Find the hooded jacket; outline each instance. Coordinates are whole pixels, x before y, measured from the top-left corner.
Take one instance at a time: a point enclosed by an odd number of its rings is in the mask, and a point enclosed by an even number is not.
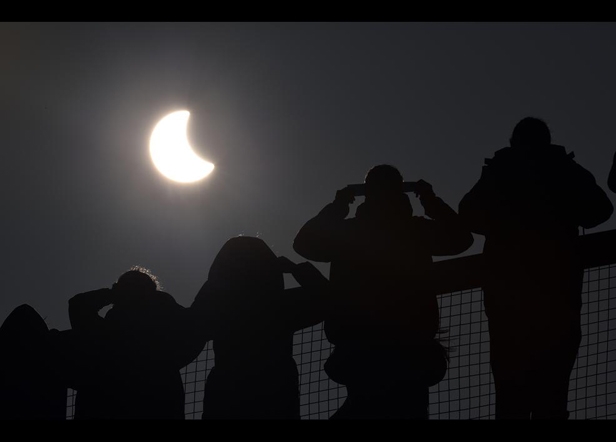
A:
[[[605,193],[597,184],[592,174],[575,162],[573,153],[567,154],[563,146],[546,145],[533,148],[507,147],[497,151],[492,159],[486,159],[480,179],[459,204],[459,213],[472,231],[485,236],[484,255],[485,259],[484,286],[486,290],[486,310],[489,316],[494,310],[494,304],[502,302],[491,295],[492,290],[502,287],[520,289],[521,297],[526,293],[534,299],[520,300],[519,307],[512,304],[501,309],[540,307],[537,303],[552,304],[549,293],[562,296],[557,287],[571,293],[566,303],[578,310],[581,306],[580,294],[583,271],[577,247],[578,227],[592,228],[606,221],[613,213],[613,206]],[[541,301],[533,293],[538,290],[546,293]]]
[[[283,273],[275,255],[262,239],[250,237],[235,237],[227,241],[213,262],[206,282],[196,296],[191,309],[203,325],[204,335],[212,337],[215,356],[215,365],[207,376],[203,405],[203,418],[226,419],[300,419],[299,374],[293,354],[294,332],[323,321],[323,292],[327,284],[326,278],[316,271],[299,280],[301,287],[285,290]]]
[[[368,200],[358,207],[355,217],[346,219],[349,206],[337,200],[329,204],[301,228],[294,241],[294,250],[303,257],[316,261],[331,262],[330,279],[332,310],[324,324],[328,340],[336,346],[336,351],[354,354],[354,358],[365,358],[370,350],[391,356],[417,345],[432,341],[439,329],[439,314],[436,294],[432,282],[432,256],[453,255],[465,250],[474,242],[471,233],[465,229],[455,212],[438,197],[430,196],[420,200],[429,218],[414,216],[408,196],[402,192],[396,202],[386,206],[376,204]]]

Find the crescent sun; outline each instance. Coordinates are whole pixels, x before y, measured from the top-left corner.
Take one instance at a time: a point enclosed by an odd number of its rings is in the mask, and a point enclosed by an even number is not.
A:
[[[150,155],[155,166],[164,176],[174,181],[185,183],[194,182],[202,179],[209,175],[214,168],[213,164],[199,157],[193,150],[188,141],[186,131],[190,112],[183,109],[167,115],[158,122],[153,131],[150,138]]]

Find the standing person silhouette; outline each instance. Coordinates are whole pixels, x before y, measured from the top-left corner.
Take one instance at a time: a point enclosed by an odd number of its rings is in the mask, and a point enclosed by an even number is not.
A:
[[[458,254],[469,248],[473,241],[471,233],[463,227],[455,211],[434,194],[431,185],[422,180],[416,183],[415,190],[428,218],[415,216],[409,199],[403,190],[403,177],[394,166],[380,165],[372,168],[365,177],[365,202],[358,207],[354,218],[345,219],[355,198],[353,187],[347,187],[337,192],[335,199],[299,230],[294,242],[294,250],[306,259],[330,263],[331,312],[325,320],[325,330],[328,340],[336,346],[324,367],[331,380],[346,385],[348,395],[343,405],[331,418],[336,419],[403,418],[428,419],[428,388],[443,379],[447,368],[446,351],[435,338],[439,330],[439,316],[437,294],[431,278],[432,256]]]
[[[572,153],[567,154],[564,147],[551,144],[551,135],[547,124],[540,119],[528,117],[516,124],[510,139],[510,146],[497,151],[492,159],[487,159],[479,181],[460,202],[459,213],[472,231],[485,236],[483,280],[484,304],[489,324],[491,365],[496,391],[496,419],[568,419],[567,406],[569,378],[581,339],[580,315],[583,268],[577,248],[578,227],[595,227],[609,218],[614,208],[605,193],[596,183],[593,175],[574,161]]]
[[[206,336],[212,336],[215,355],[215,364],[206,381],[202,419],[300,419],[299,378],[296,362],[293,357],[293,333],[323,321],[325,305],[325,291],[329,281],[310,263],[295,264],[283,257],[277,257],[264,241],[258,238],[239,236],[227,241],[212,263],[207,280],[197,295],[191,307],[194,316],[202,322]],[[302,287],[284,290],[283,272],[292,274]]]
[[[77,391],[74,419],[184,419],[184,388],[179,370],[194,360],[203,347],[203,342],[195,343],[186,308],[179,305],[168,293],[160,291],[157,279],[147,269],[136,266],[121,276],[111,289],[105,288],[77,295],[69,300],[69,313],[77,356],[73,386]],[[107,305],[113,305],[104,318],[98,315],[98,311]]]
[[[62,420],[66,419],[67,382],[64,371],[63,332],[49,328],[43,319],[30,305],[24,304],[13,310],[0,327],[0,357],[2,362],[0,366],[0,419],[5,420]]]

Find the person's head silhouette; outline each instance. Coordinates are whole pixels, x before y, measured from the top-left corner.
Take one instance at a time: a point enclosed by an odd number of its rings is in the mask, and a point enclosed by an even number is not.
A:
[[[526,117],[517,123],[510,138],[510,146],[516,148],[530,148],[548,145],[551,143],[551,135],[548,125],[543,120],[532,117]]]
[[[365,201],[370,208],[369,212],[373,215],[379,214],[387,218],[398,215],[400,210],[413,212],[408,199],[403,189],[403,178],[400,172],[393,166],[384,164],[375,166],[369,170],[365,178]],[[358,209],[361,212],[366,211]]]
[[[160,288],[157,278],[146,268],[135,266],[120,276],[118,280],[114,285],[114,288],[121,290],[129,290],[135,292],[148,292],[155,291]]]
[[[130,270],[124,273],[118,278],[117,282],[113,284],[112,289],[115,292],[114,305],[123,305],[132,304],[133,301],[140,303],[140,300],[153,294],[161,288],[158,279],[148,269],[138,266],[133,266]]]
[[[6,353],[14,352],[16,354],[24,355],[26,354],[33,355],[40,350],[45,343],[48,332],[48,327],[43,318],[29,304],[23,304],[13,310],[3,323],[0,326],[0,347]],[[9,360],[4,362],[14,363]]]
[[[365,178],[366,194],[366,198],[390,198],[394,195],[398,195],[403,193],[403,178],[399,171],[394,167],[390,165],[377,165],[369,170]]]
[[[284,290],[284,278],[276,256],[263,240],[254,237],[240,236],[229,239],[220,250],[211,266],[208,277],[208,281],[215,284],[219,287],[223,287],[230,290]]]

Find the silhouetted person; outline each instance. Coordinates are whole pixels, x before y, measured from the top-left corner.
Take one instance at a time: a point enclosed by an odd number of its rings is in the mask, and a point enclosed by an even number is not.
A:
[[[496,419],[567,419],[568,384],[581,338],[580,317],[583,268],[577,248],[578,227],[591,228],[607,220],[613,211],[611,203],[592,175],[573,160],[573,153],[567,154],[564,147],[552,144],[549,128],[543,121],[535,118],[525,118],[517,124],[510,139],[510,146],[497,151],[492,159],[487,159],[479,181],[460,203],[459,214],[474,232],[485,236],[483,282],[485,310],[489,320],[491,365],[496,389]]]
[[[277,257],[263,240],[252,237],[235,237],[226,242],[216,257],[210,269],[207,281],[197,295],[191,307],[201,319],[205,327],[212,336],[215,355],[215,365],[208,376],[205,388],[203,419],[299,419],[299,377],[296,363],[293,357],[293,332],[322,322],[327,279],[310,263],[295,264],[283,257]],[[291,273],[302,287],[284,290],[283,273]]]
[[[181,306],[167,293],[158,290],[157,280],[146,269],[135,267],[121,276],[111,289],[101,289],[76,295],[69,302],[69,314],[73,332],[76,337],[79,355],[76,379],[73,386],[77,391],[74,419],[184,419],[184,408],[185,402],[183,384],[179,370],[194,360],[204,346],[195,345],[187,319],[187,309]],[[104,317],[98,315],[99,309],[114,304]]]
[[[66,420],[67,385],[62,375],[62,369],[55,350],[58,345],[60,332],[54,329],[49,330],[46,323],[31,306],[24,304],[14,309],[4,322],[0,328],[0,419],[43,419]]]
[[[348,397],[343,405],[331,418],[411,418],[426,419],[428,411],[428,388],[443,379],[447,367],[446,352],[436,338],[439,327],[437,295],[431,278],[432,256],[457,254],[467,249],[473,242],[472,234],[463,228],[455,211],[434,194],[431,185],[422,180],[416,184],[416,192],[428,218],[415,216],[408,197],[403,191],[403,179],[398,170],[388,164],[371,168],[365,179],[365,202],[358,207],[354,218],[345,219],[355,195],[350,187],[337,191],[336,198],[303,226],[294,240],[294,250],[307,259],[331,263],[330,275],[332,310],[324,325],[327,338],[335,347],[324,368],[331,379],[347,386]]]
[[[612,167],[611,167],[608,178],[608,187],[611,191],[616,193],[616,151],[613,158],[613,160]]]

